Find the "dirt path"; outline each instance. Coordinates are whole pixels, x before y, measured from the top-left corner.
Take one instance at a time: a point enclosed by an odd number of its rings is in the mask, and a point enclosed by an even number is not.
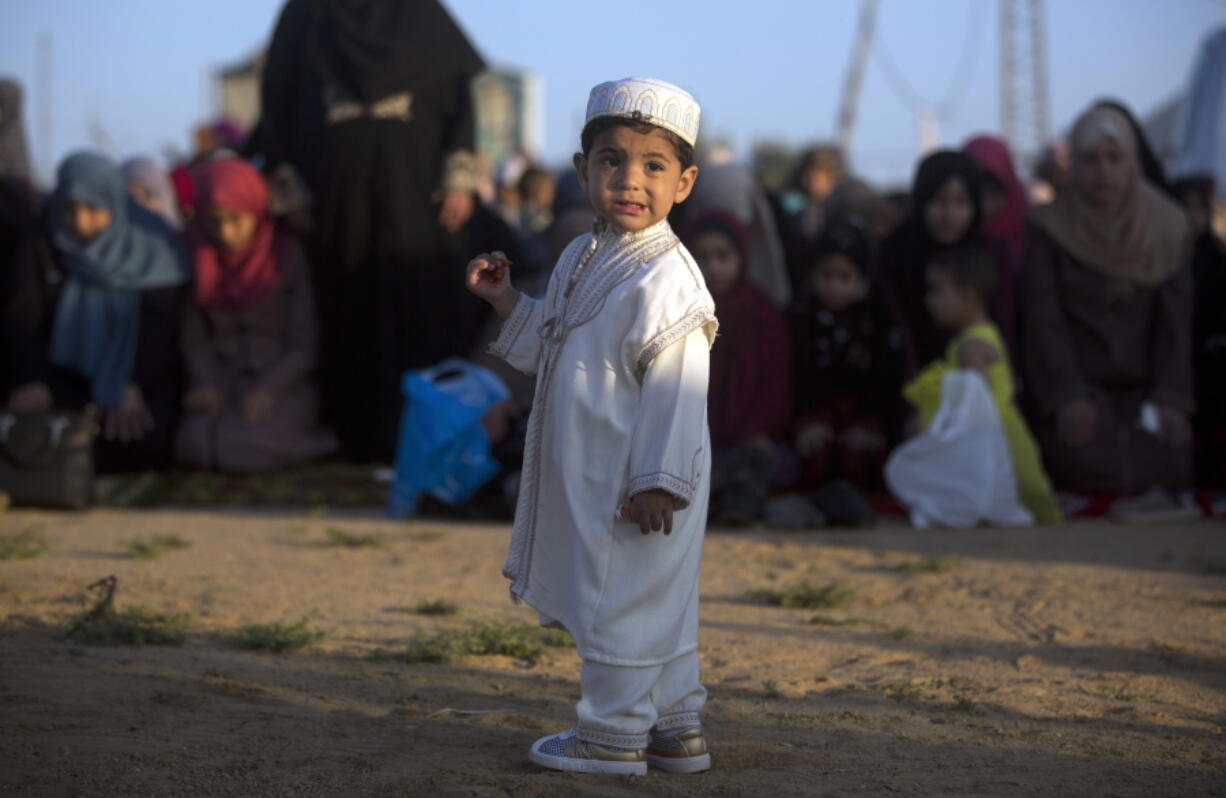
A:
[[[52,549],[40,558],[0,562],[0,795],[101,796],[569,795],[786,796],[798,795],[1155,796],[1226,795],[1226,575],[1205,572],[1226,568],[1226,527],[1212,523],[1149,530],[1094,523],[1034,531],[918,532],[893,527],[872,532],[710,534],[704,560],[702,652],[716,770],[699,776],[579,777],[537,771],[526,763],[525,748],[536,736],[570,725],[578,666],[571,650],[557,649],[531,667],[507,657],[468,657],[450,664],[427,665],[370,659],[424,632],[502,615],[531,621],[529,610],[510,606],[499,571],[508,533],[505,527],[399,524],[373,518],[98,511],[79,516],[15,512],[0,515],[0,537],[40,525]],[[88,603],[83,587],[109,573],[118,576],[117,604],[193,614],[189,642],[182,648],[89,646],[64,639],[63,632]],[[237,651],[223,635],[243,624],[298,618],[309,612],[328,637],[305,651],[282,655]],[[856,595],[837,609],[786,609],[747,602],[745,591],[782,587],[802,580],[853,587]],[[192,545],[148,562],[121,554],[121,543],[160,534],[176,534]],[[464,614],[441,619],[396,610],[440,597],[459,603]],[[354,536],[381,534],[383,546],[352,549],[325,545],[329,528]],[[952,554],[946,573],[908,573],[899,567]],[[477,716],[453,710],[499,710]]]

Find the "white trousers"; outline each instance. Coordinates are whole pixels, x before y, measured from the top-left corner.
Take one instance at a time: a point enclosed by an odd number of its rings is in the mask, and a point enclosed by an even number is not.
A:
[[[653,727],[662,731],[697,725],[708,693],[699,681],[699,656],[696,650],[662,665],[646,667],[627,667],[607,665],[587,660],[583,661],[581,679],[581,698],[576,707],[579,724],[579,738],[588,742],[626,748],[642,748],[646,746],[649,732]]]

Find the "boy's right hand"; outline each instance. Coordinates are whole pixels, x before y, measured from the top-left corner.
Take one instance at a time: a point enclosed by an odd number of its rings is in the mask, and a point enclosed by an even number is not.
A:
[[[504,320],[513,312],[518,299],[518,292],[511,283],[509,269],[511,262],[503,252],[496,251],[478,255],[470,261],[467,267],[466,284],[470,292],[489,302]]]

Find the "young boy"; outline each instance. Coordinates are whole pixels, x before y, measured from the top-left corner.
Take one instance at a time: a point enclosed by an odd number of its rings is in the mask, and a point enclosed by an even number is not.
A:
[[[710,446],[706,417],[709,349],[717,328],[713,304],[698,267],[667,224],[668,211],[688,197],[698,174],[692,160],[700,109],[688,92],[658,80],[630,78],[596,86],[591,92],[575,168],[597,214],[594,233],[574,240],[560,257],[543,300],[533,300],[512,288],[502,253],[477,256],[468,266],[467,285],[505,320],[491,351],[522,371],[537,374],[514,530],[504,571],[514,596],[538,610],[542,625],[562,626],[573,635],[583,662],[577,727],[535,741],[528,756],[536,764],[567,771],[645,774],[648,762],[670,772],[697,772],[711,766],[698,714],[705,701],[697,651],[699,567],[709,492]],[[624,506],[629,524],[616,521]]]
[[[1014,400],[1015,384],[1006,348],[999,332],[988,316],[996,284],[997,267],[990,252],[980,245],[964,244],[942,252],[928,266],[926,304],[938,327],[956,333],[947,350],[945,362],[925,370],[905,389],[906,396],[919,409],[921,428],[928,427],[940,404],[939,389],[942,369],[970,369],[980,372],[987,382],[999,415],[1013,464],[1020,501],[1039,524],[1060,524],[1062,516],[1042,464],[1038,448]]]

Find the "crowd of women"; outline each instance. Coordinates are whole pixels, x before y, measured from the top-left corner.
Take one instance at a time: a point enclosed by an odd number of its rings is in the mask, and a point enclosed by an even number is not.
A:
[[[716,507],[732,518],[762,514],[763,499],[784,483],[817,492],[818,509],[845,520],[869,516],[857,494],[880,488],[883,463],[892,449],[918,429],[902,388],[929,364],[944,358],[953,336],[934,316],[932,264],[978,250],[990,254],[995,273],[981,291],[1012,370],[1008,389],[1038,441],[1048,475],[1071,511],[1105,510],[1116,498],[1128,513],[1165,513],[1186,506],[1193,486],[1222,487],[1222,345],[1224,248],[1210,227],[1215,198],[1212,179],[1193,175],[1169,182],[1133,116],[1117,102],[1100,102],[1085,111],[1071,128],[1068,164],[1047,184],[1043,203],[1032,204],[1004,142],[988,136],[973,137],[961,150],[936,151],[920,160],[906,203],[892,203],[849,176],[839,151],[817,146],[802,163],[790,192],[768,200],[785,258],[775,271],[790,276],[790,302],[769,301],[777,285],[759,260],[771,254],[746,247],[745,228],[734,216],[700,213],[684,222],[690,246],[716,299],[723,335],[712,356],[711,424],[717,455]]]
[[[483,62],[439,4],[401,4],[384,16],[345,19],[349,5],[290,1],[277,24],[264,74],[262,120],[247,137],[225,125],[203,129],[197,155],[168,174],[147,157],[118,164],[98,153],[76,152],[59,165],[53,190],[41,197],[31,184],[16,83],[0,82],[0,254],[3,403],[15,412],[94,406],[102,410],[95,462],[102,472],[182,466],[249,473],[329,458],[390,462],[402,406],[401,375],[453,356],[478,356],[492,323],[462,288],[462,265],[473,252],[505,250],[522,287],[542,289],[558,252],[592,220],[573,175],[555,175],[518,157],[487,171],[473,154],[473,109],[468,86]],[[1043,204],[1033,204],[1004,142],[986,135],[922,158],[907,195],[881,195],[854,176],[839,149],[819,145],[804,154],[786,191],[767,191],[750,168],[719,148],[705,154],[697,190],[672,221],[706,276],[722,327],[712,358],[709,418],[716,453],[713,512],[722,522],[866,523],[888,453],[917,429],[902,395],[905,382],[946,351],[951,334],[935,323],[927,297],[930,264],[949,251],[982,247],[996,264],[990,312],[1017,377],[1017,397],[1056,489],[1076,496],[1163,496],[1198,485],[1220,487],[1226,434],[1226,255],[1210,227],[1215,187],[1200,175],[1169,182],[1131,115],[1115,103],[1088,108],[1071,130],[1067,163],[1051,173]],[[486,421],[492,440],[511,440],[531,386],[505,374],[517,399],[494,407]],[[805,496],[803,503],[770,501],[780,494]]]

